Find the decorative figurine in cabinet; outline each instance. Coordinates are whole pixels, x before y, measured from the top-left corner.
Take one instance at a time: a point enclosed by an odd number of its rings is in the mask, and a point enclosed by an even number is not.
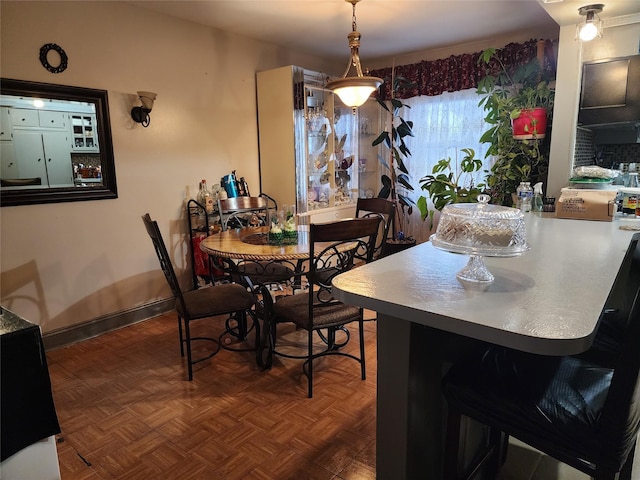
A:
[[[342,103],[338,97],[324,87],[326,76],[295,66],[288,66],[257,73],[257,85],[261,186],[261,191],[273,197],[279,205],[295,203],[302,223],[329,221],[333,219],[353,217],[359,192],[358,115]]]

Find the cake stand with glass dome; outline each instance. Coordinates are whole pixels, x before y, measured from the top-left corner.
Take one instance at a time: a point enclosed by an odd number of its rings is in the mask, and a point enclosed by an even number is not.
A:
[[[490,197],[483,194],[478,196],[478,203],[449,204],[443,208],[436,233],[429,237],[434,247],[454,253],[470,255],[468,263],[456,276],[464,286],[486,288],[494,281],[494,277],[484,264],[484,257],[509,257],[522,255],[530,248],[526,241],[526,233],[523,213],[518,209],[488,204]]]

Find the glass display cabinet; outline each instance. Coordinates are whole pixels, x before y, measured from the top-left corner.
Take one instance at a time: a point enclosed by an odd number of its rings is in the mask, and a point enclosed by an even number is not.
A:
[[[279,205],[295,203],[301,222],[305,223],[329,221],[353,216],[359,192],[358,182],[359,178],[359,120],[357,112],[346,106],[330,91],[323,88],[327,76],[295,66],[288,66],[257,73],[257,82],[261,191],[273,197]]]
[[[382,130],[381,117],[381,107],[374,98],[371,98],[359,108],[359,154],[358,163],[359,185],[359,197],[366,198],[370,198],[377,197],[381,187],[381,176],[382,172],[379,146],[372,146],[373,141],[378,137]]]

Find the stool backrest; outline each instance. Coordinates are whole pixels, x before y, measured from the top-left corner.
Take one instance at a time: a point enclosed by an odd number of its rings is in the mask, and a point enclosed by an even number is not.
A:
[[[640,423],[640,287],[636,284],[633,291],[626,293],[629,297],[626,301],[628,307],[624,313],[627,323],[622,343],[620,355],[617,361],[608,395],[599,421],[603,444],[616,449],[623,460],[634,446]],[[622,269],[629,267],[629,273],[635,273],[640,272],[640,234],[636,234],[633,238]]]

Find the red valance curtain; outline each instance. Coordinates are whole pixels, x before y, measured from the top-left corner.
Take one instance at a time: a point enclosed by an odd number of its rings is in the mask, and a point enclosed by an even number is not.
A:
[[[411,89],[407,89],[396,92],[396,97],[404,99],[422,95],[433,96],[439,95],[445,92],[452,92],[477,87],[479,80],[486,76],[487,70],[496,75],[500,68],[497,62],[493,61],[488,65],[478,63],[481,52],[471,54],[453,55],[445,59],[427,61],[395,67],[395,75],[403,77],[416,86]],[[502,48],[497,50],[497,54],[508,69],[512,70],[537,58],[541,62],[544,72],[555,79],[556,61],[553,40],[544,40],[532,39],[524,43],[511,43]],[[381,87],[381,94],[386,98],[390,98],[392,67],[370,71],[370,75],[383,78],[385,82]]]

